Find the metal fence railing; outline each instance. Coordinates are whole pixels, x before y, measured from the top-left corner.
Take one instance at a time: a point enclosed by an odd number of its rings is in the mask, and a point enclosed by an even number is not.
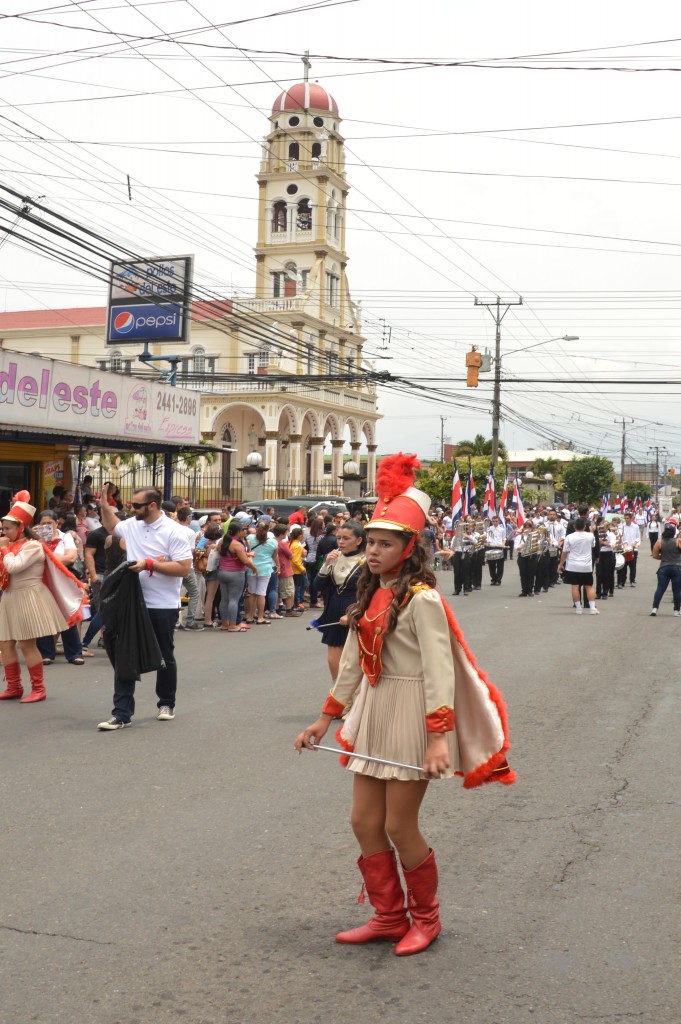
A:
[[[184,469],[173,468],[171,494],[187,498],[193,507],[202,508],[232,506],[241,502],[243,495],[242,473],[224,474],[217,470]],[[267,481],[266,476],[263,491],[263,501],[270,499],[285,499],[304,494],[327,496],[342,494],[342,483],[325,477],[321,481],[297,480]],[[135,491],[148,487],[155,487],[164,493],[164,475],[163,466],[159,465],[155,472],[149,467],[122,470],[116,480],[121,492],[121,499],[124,503],[129,501]]]

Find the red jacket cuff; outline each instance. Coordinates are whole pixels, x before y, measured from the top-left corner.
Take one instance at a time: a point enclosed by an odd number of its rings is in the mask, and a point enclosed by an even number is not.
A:
[[[334,698],[330,693],[322,707],[322,713],[331,715],[335,718],[340,718],[345,710],[345,706]]]
[[[454,713],[452,708],[446,706],[442,706],[426,715],[426,730],[430,733],[444,733],[453,731],[454,727]]]

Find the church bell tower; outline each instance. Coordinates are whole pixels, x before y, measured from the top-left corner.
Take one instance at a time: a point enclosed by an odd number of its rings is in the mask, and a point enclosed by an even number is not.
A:
[[[344,141],[340,131],[341,122],[336,101],[321,85],[307,81],[303,81],[282,92],[275,101],[270,118],[270,130],[264,141],[261,165],[257,177],[259,189],[256,296],[260,299],[281,300],[281,305],[275,301],[274,308],[298,310],[334,326],[358,328],[346,281],[345,220],[348,186],[345,175]]]

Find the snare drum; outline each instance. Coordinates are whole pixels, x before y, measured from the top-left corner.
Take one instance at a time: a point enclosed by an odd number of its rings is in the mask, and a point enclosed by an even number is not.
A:
[[[504,558],[504,552],[502,548],[490,548],[486,549],[485,562],[495,561]]]
[[[623,568],[625,564],[625,555],[621,552],[616,552],[615,557],[615,569],[619,570]]]

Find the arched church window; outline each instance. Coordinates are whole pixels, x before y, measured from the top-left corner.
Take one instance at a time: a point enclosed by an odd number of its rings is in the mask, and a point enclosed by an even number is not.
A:
[[[335,227],[335,235],[339,236],[341,232],[342,212],[339,206],[335,211],[334,225]]]
[[[274,203],[272,210],[272,232],[285,232],[287,229],[287,206],[285,202],[280,200]]]
[[[288,149],[288,160],[299,160],[300,156],[300,148],[298,142],[290,142]]]
[[[312,226],[312,212],[310,208],[310,204],[308,199],[301,199],[297,208],[297,228],[301,230],[311,230]]]
[[[327,207],[327,232],[331,233],[333,229],[334,223],[333,203],[330,200]]]
[[[311,153],[312,159],[319,159],[321,156],[321,149],[322,151],[321,143],[315,141],[312,145]]]
[[[193,350],[193,372],[196,374],[205,374],[206,361],[205,357],[206,353],[205,348],[197,346]]]

